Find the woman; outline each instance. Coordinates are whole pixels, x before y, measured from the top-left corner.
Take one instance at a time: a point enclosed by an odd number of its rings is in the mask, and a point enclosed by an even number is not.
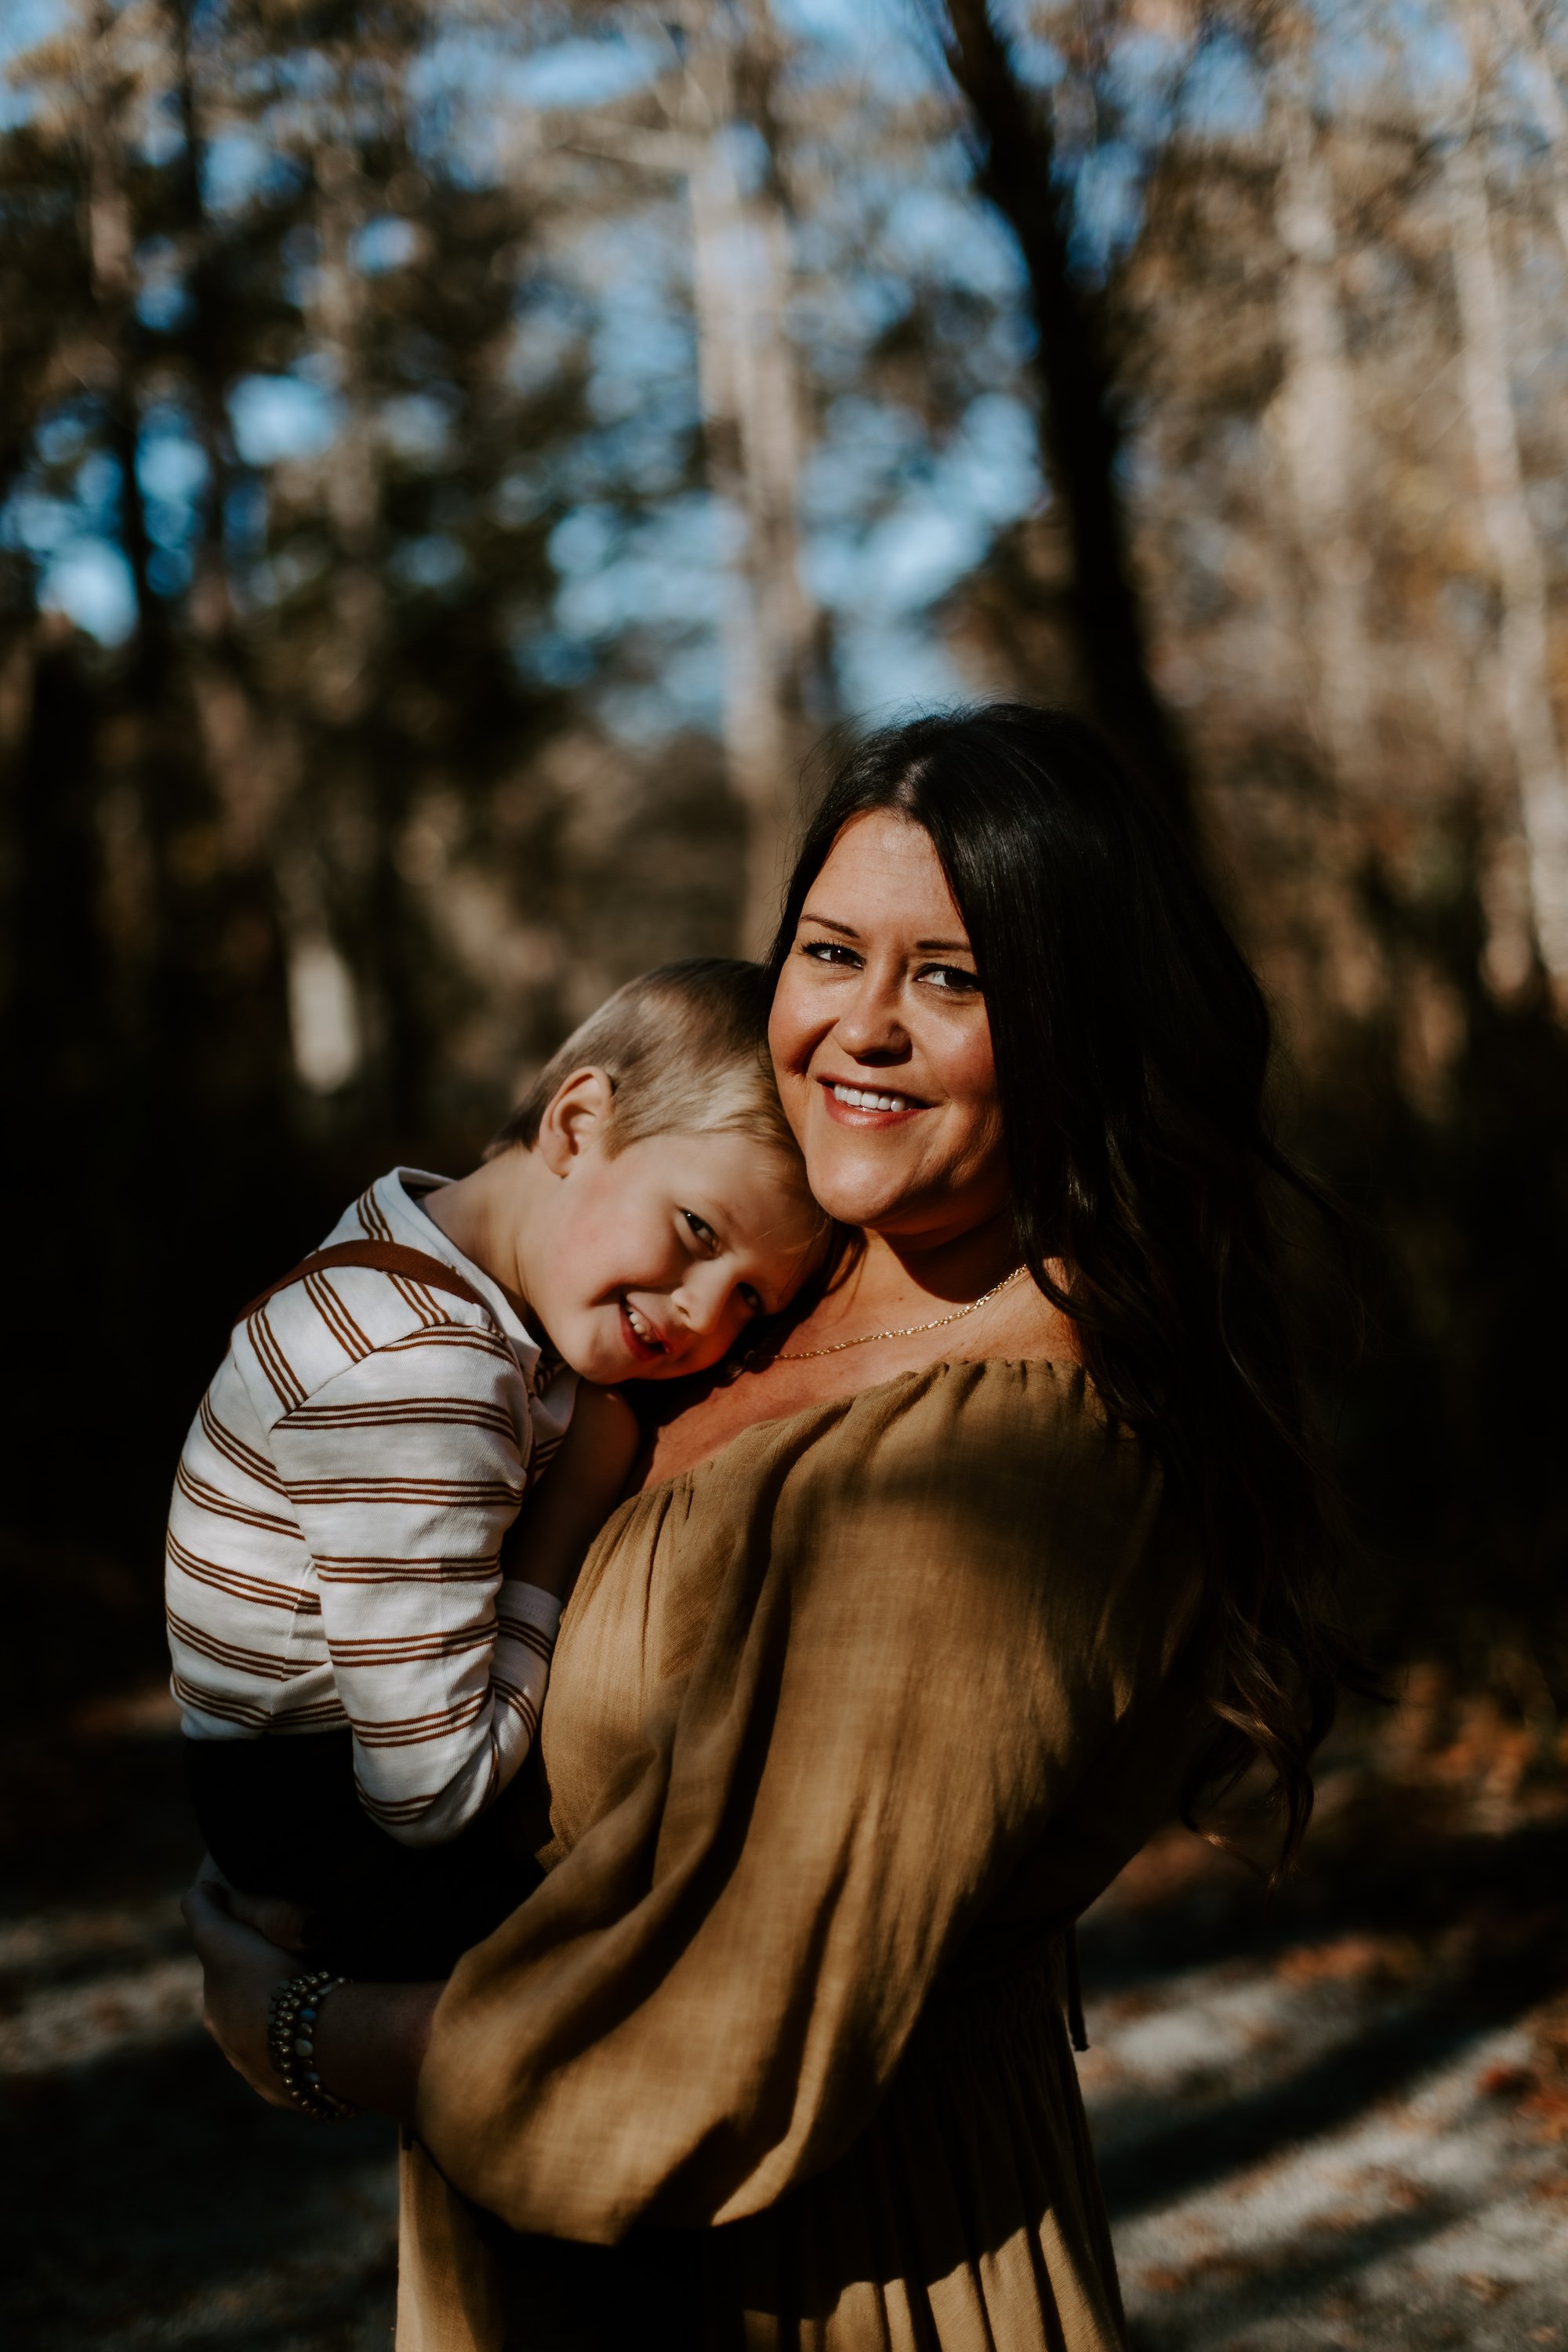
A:
[[[1269,1192],[1300,1181],[1269,1140],[1261,1102],[1270,1039],[1263,999],[1183,852],[1085,729],[1065,717],[1004,706],[886,730],[855,751],[830,788],[795,868],[775,949],[771,1049],[817,1199],[861,1240],[842,1278],[727,1384],[714,1384],[659,1432],[642,1479],[587,1560],[558,1649],[542,1741],[553,1828],[545,1885],[441,1987],[349,1987],[323,2009],[315,2063],[339,2095],[410,2120],[400,2346],[783,2346],[1107,2350],[1123,2341],[1113,2262],[1058,2003],[1072,1924],[1171,1809],[1264,1759],[1281,1800],[1287,1859],[1310,1809],[1308,1759],[1330,1716],[1338,1650],[1322,1613],[1326,1534],[1285,1310]],[[192,1903],[213,2031],[266,2096],[265,1996],[289,1966],[200,1890]]]

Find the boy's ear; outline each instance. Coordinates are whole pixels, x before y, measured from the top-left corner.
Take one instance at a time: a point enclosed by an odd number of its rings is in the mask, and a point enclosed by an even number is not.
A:
[[[602,1138],[613,1110],[615,1086],[603,1068],[588,1067],[571,1074],[559,1087],[542,1114],[535,1148],[552,1173],[564,1176],[570,1164],[590,1143]]]

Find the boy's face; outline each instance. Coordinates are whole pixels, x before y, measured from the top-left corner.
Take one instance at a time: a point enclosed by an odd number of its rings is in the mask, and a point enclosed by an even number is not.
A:
[[[560,1167],[551,1200],[544,1249],[530,1252],[529,1298],[563,1358],[586,1379],[600,1383],[682,1377],[715,1364],[751,1322],[786,1305],[820,1253],[822,1224],[776,1150],[741,1135],[655,1135],[610,1156],[601,1131],[580,1140]]]

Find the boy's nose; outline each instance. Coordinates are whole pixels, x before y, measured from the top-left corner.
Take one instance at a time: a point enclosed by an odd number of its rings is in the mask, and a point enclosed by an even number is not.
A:
[[[723,1320],[735,1286],[727,1271],[711,1265],[695,1270],[681,1287],[680,1303],[686,1327],[694,1339],[710,1338]]]

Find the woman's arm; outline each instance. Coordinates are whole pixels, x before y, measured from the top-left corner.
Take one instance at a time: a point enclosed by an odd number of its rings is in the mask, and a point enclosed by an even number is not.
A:
[[[310,1962],[237,1916],[220,1877],[205,1874],[184,1897],[182,1907],[204,1970],[204,2023],[231,2065],[268,2105],[287,2108],[292,2104],[273,2069],[267,2045],[269,2004],[274,1992]],[[325,2087],[340,2099],[405,2124],[413,2117],[416,2088],[441,1982],[410,1984],[349,1984],[331,1995],[321,2010],[316,2031],[316,2069]]]

